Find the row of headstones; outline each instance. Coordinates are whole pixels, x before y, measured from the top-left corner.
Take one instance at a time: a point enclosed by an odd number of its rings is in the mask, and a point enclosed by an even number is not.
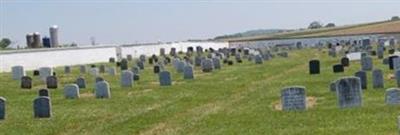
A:
[[[344,77],[337,80],[334,84],[339,108],[343,108],[360,107],[362,106],[362,91],[361,82],[360,78],[356,77]],[[281,97],[282,109],[286,111],[295,110],[306,110],[307,102],[306,96],[305,87],[299,86],[294,86],[292,87],[288,87],[284,88],[281,92]],[[400,105],[400,88],[390,88],[386,91],[385,98],[385,103],[389,105]]]

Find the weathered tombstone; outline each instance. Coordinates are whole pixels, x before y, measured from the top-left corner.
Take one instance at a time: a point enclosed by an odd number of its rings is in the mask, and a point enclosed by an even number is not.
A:
[[[329,87],[331,92],[336,92],[336,81],[337,80],[333,81],[330,83],[330,87]]]
[[[129,61],[132,61],[133,59],[132,55],[128,54],[127,57],[128,62]]]
[[[388,105],[400,105],[400,89],[398,88],[390,88],[386,90],[385,97],[385,103]]]
[[[186,65],[184,68],[183,73],[184,79],[194,79],[193,71],[193,67],[189,65]]]
[[[104,81],[104,79],[102,77],[98,76],[95,78],[95,82],[97,83],[98,82]]]
[[[333,67],[333,72],[335,73],[339,73],[344,72],[344,68],[343,65],[339,64],[335,64]]]
[[[138,60],[137,65],[140,69],[140,70],[144,70],[144,62],[139,61]]]
[[[115,63],[115,58],[111,57],[109,59],[109,63]]]
[[[52,69],[49,67],[41,67],[40,69],[39,67],[40,77],[44,80],[46,80],[47,77],[52,75]]]
[[[118,73],[116,73],[116,69],[113,67],[109,67],[108,70],[108,74],[112,76],[114,76]]]
[[[371,57],[366,56],[366,57],[361,58],[361,67],[362,65],[361,69],[365,71],[369,71],[373,69],[373,62]]]
[[[35,118],[50,118],[51,116],[51,101],[49,97],[41,96],[38,97],[33,101],[34,115]]]
[[[86,72],[86,66],[85,65],[81,65],[80,68],[80,72],[81,74],[85,74]]]
[[[400,87],[400,69],[395,71],[395,75],[397,86],[398,87]]]
[[[202,59],[201,68],[202,66],[202,71],[205,72],[212,72],[213,68],[214,68],[213,61],[210,59],[204,59],[203,61]]]
[[[263,59],[261,55],[256,55],[255,58],[255,64],[262,64],[263,63]]]
[[[176,48],[171,48],[170,51],[170,55],[172,56],[176,56]]]
[[[32,87],[32,78],[28,76],[25,76],[21,77],[21,88],[24,89],[31,89]]]
[[[135,66],[131,68],[132,73],[135,74],[140,74],[140,68],[136,66]]]
[[[345,57],[344,56],[341,60],[341,63],[344,67],[348,67],[350,63],[349,58]]]
[[[388,58],[384,58],[382,61],[382,64],[387,65],[389,65],[389,59]]]
[[[309,73],[312,74],[319,74],[320,72],[320,61],[315,59],[314,60],[310,60],[309,63]]]
[[[38,92],[38,96],[44,96],[49,97],[50,93],[49,95],[49,90],[47,89],[40,89]]]
[[[373,84],[373,88],[384,88],[384,82],[383,71],[379,69],[375,69],[374,71],[373,69],[372,76]]]
[[[159,77],[160,85],[163,86],[170,86],[172,83],[170,73],[167,71],[163,71],[159,73]]]
[[[140,80],[140,75],[138,74],[134,74],[133,76],[133,80],[136,81]]]
[[[400,69],[400,57],[394,57],[392,60],[393,70],[397,70]]]
[[[12,69],[12,78],[15,80],[20,80],[21,78],[22,77],[26,75],[25,71],[24,70],[23,66],[13,66]]]
[[[146,55],[143,55],[143,54],[139,56],[139,60],[143,62],[147,61],[146,60]]]
[[[66,74],[70,74],[71,72],[71,67],[69,66],[65,66],[64,69],[64,73]]]
[[[160,71],[160,66],[159,65],[155,65],[153,68],[153,72],[156,74],[158,74]]]
[[[99,68],[99,73],[105,73],[106,68],[105,65],[100,65]]]
[[[0,120],[4,120],[6,115],[6,99],[4,97],[0,97]]]
[[[194,59],[195,66],[201,66],[202,59],[201,56],[195,56],[195,61]]]
[[[212,58],[214,69],[221,69],[221,65],[220,60],[219,58]]]
[[[52,89],[57,89],[58,85],[58,82],[57,77],[53,76],[49,76],[46,78],[46,82],[47,88]]]
[[[76,84],[67,84],[69,85],[65,85],[64,88],[64,94],[65,98],[70,99],[74,99],[79,98],[79,86]]]
[[[121,61],[121,65],[120,66],[121,70],[128,70],[128,60],[126,59],[122,59]]]
[[[160,48],[160,56],[165,56],[165,48]]]
[[[134,74],[130,71],[122,71],[121,76],[121,87],[132,87],[133,83],[133,76]]]
[[[175,67],[177,72],[180,73],[182,73],[186,64],[184,63],[186,62],[181,61],[177,61],[176,66],[177,67]]]
[[[82,88],[86,88],[86,82],[84,78],[82,77],[78,77],[76,81],[76,85],[77,84],[79,88],[84,89]]]
[[[108,82],[104,81],[98,81],[100,82],[96,82],[95,89],[95,97],[98,98],[111,98],[110,87]]]
[[[99,74],[99,69],[95,67],[94,68],[90,68],[90,74],[93,76],[98,76]]]
[[[367,89],[367,75],[366,71],[361,71],[363,70],[356,72],[355,75],[356,77],[360,78],[361,88],[363,89]]]
[[[229,65],[233,65],[233,61],[232,60],[228,60],[227,63]]]
[[[336,89],[338,102],[339,108],[343,108],[358,107],[362,105],[362,93],[360,79],[356,77],[343,77],[338,80],[336,84]]]
[[[306,99],[306,95],[305,88],[301,86],[293,86],[291,87],[282,88],[284,89],[281,92],[281,98],[282,108],[284,111],[299,110],[306,110],[306,104],[307,100]]]
[[[389,67],[392,71],[394,68],[394,60],[395,58],[399,58],[399,56],[395,55],[393,55],[388,58],[389,62]]]
[[[39,76],[40,74],[39,70],[33,70],[33,76]]]

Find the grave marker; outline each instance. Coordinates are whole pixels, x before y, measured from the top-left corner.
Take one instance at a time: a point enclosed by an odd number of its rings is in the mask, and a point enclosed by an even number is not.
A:
[[[398,88],[390,88],[386,90],[385,97],[385,103],[388,105],[400,105],[400,89]]]
[[[312,74],[319,74],[320,72],[320,61],[315,59],[316,60],[310,60],[309,63],[309,73]]]
[[[305,88],[301,86],[291,86],[293,87],[289,87],[283,88],[283,90],[281,92],[281,96],[282,108],[284,111],[299,110],[306,110],[306,95]]]
[[[170,73],[167,71],[163,71],[159,73],[159,77],[160,85],[163,86],[170,86],[172,83]]]
[[[373,86],[374,90],[376,88],[384,88],[384,84],[383,71],[379,69],[374,69],[376,70],[373,70],[372,74]]]
[[[33,101],[34,115],[35,118],[50,118],[51,116],[51,101],[49,97],[40,96],[38,97]]]
[[[64,89],[64,94],[65,98],[70,99],[75,99],[79,98],[79,86],[76,84],[69,84],[65,86]]]
[[[53,76],[49,76],[46,78],[46,82],[47,88],[52,89],[57,89],[58,87],[58,82],[57,77]]]
[[[360,107],[362,104],[362,93],[360,79],[356,77],[343,77],[338,80],[336,84],[336,88],[338,103],[339,108],[343,108]]]
[[[103,80],[104,81],[100,81],[96,83],[95,88],[95,97],[98,98],[111,98],[110,88],[108,82],[107,82]]]

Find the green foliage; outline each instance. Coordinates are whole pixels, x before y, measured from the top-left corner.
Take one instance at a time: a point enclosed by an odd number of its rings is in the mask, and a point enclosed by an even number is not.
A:
[[[313,23],[312,21],[308,27],[310,29],[316,29],[324,27],[323,26],[323,24],[322,23],[317,21],[313,21]]]
[[[400,20],[400,17],[398,16],[393,16],[391,19],[391,21],[395,21]]]
[[[256,30],[252,30],[244,32],[232,34],[228,35],[218,36],[213,39],[219,40],[218,39],[234,38],[247,37],[263,35],[269,35],[279,33],[292,31],[293,30],[276,29],[260,29]]]
[[[11,43],[11,40],[7,38],[3,38],[0,42],[0,48],[3,49],[7,48]]]

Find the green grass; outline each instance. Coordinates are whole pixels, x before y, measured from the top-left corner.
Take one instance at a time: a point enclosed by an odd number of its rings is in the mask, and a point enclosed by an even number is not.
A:
[[[0,122],[0,134],[124,134],[254,134],[312,134],[353,135],[398,134],[396,119],[399,114],[400,106],[388,106],[384,104],[384,96],[386,88],[395,87],[395,80],[391,80],[386,76],[394,72],[389,70],[387,65],[383,65],[381,60],[374,58],[375,68],[383,69],[385,73],[385,89],[378,89],[372,89],[371,71],[368,72],[368,90],[363,91],[363,107],[350,109],[338,109],[335,93],[329,91],[330,82],[340,77],[352,75],[361,68],[359,61],[352,61],[344,73],[332,74],[332,65],[339,62],[340,57],[334,58],[328,57],[326,53],[309,49],[290,52],[288,58],[275,58],[259,66],[249,61],[232,66],[224,65],[222,69],[211,73],[201,73],[199,67],[195,69],[195,80],[183,80],[183,76],[175,71],[171,66],[166,67],[172,74],[174,85],[167,87],[159,87],[157,75],[153,74],[151,66],[147,64],[145,70],[141,72],[141,80],[135,83],[134,88],[120,88],[119,75],[113,77],[104,73],[103,77],[111,84],[111,99],[94,99],[93,94],[93,87],[95,78],[89,75],[85,75],[89,87],[81,90],[81,98],[77,100],[64,99],[62,85],[74,82],[80,69],[74,66],[72,75],[61,75],[63,68],[57,68],[58,76],[61,82],[59,88],[51,91],[53,117],[48,119],[37,119],[33,118],[32,102],[37,95],[37,89],[45,87],[36,77],[33,90],[23,90],[19,88],[19,82],[11,80],[11,73],[0,73],[0,95],[7,99],[7,119]],[[275,110],[273,106],[279,101],[281,88],[292,85],[301,85],[306,87],[307,96],[317,98],[316,105],[302,112],[284,112]],[[321,75],[308,75],[308,61],[313,58],[321,59]]]

